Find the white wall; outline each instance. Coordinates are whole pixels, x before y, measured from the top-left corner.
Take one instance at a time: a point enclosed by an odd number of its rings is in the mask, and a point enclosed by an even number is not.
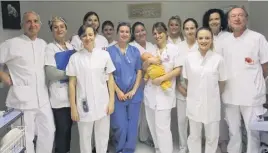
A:
[[[268,41],[268,1],[258,1],[256,2],[253,1],[249,2],[249,11],[250,15],[249,18],[250,25],[249,23],[250,28],[251,28],[256,31],[262,33],[267,39]]]
[[[51,41],[52,37],[47,24],[50,17],[56,15],[62,16],[67,19],[68,25],[68,35],[71,36],[72,34],[77,32],[77,30],[82,23],[82,19],[85,13],[89,11],[97,11],[102,23],[105,20],[110,20],[116,24],[120,21],[127,21],[133,23],[138,20],[129,20],[127,12],[127,4],[142,3],[140,2],[88,2],[83,2],[21,2],[21,13],[26,11],[33,10],[39,13],[43,22],[43,26],[40,32],[40,37],[47,41]],[[227,2],[223,1],[215,2],[186,2],[162,2],[162,17],[154,19],[140,19],[140,21],[144,22],[149,33],[147,39],[152,40],[151,32],[151,28],[153,24],[157,21],[162,21],[167,23],[169,17],[173,15],[179,15],[183,20],[189,17],[194,17],[198,22],[200,26],[201,24],[202,17],[205,11],[211,8],[220,8],[225,7],[230,5],[234,5],[238,4],[245,5],[248,10],[249,6],[248,2],[241,1],[235,2]],[[21,31],[13,30],[2,30],[2,16],[0,10],[0,42],[4,41],[4,40],[21,34]],[[266,21],[267,25],[267,18],[255,18],[255,22],[260,23]],[[262,28],[261,25],[253,24],[253,26],[257,26],[257,29]],[[257,10],[260,11],[261,9]]]

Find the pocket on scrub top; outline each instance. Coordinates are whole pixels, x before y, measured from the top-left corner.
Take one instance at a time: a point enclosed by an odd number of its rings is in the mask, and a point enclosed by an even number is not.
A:
[[[25,103],[32,101],[34,99],[34,95],[36,94],[34,91],[33,87],[27,86],[12,86],[12,90],[16,99],[20,102]]]
[[[257,68],[256,64],[257,66],[256,62],[257,63],[256,59],[251,57],[245,57],[245,60],[244,58],[245,61],[244,60],[245,64],[246,68],[249,69],[256,69]]]

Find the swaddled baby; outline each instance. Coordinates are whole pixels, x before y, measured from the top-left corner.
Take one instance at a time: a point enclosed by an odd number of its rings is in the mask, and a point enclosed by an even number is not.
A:
[[[153,64],[148,67],[144,76],[145,81],[146,81],[150,78],[152,80],[154,79],[162,76],[165,75],[165,70],[163,66],[161,65],[160,65]],[[166,90],[171,87],[172,84],[171,81],[165,80],[167,81],[163,81],[160,85],[163,90]],[[147,52],[144,53],[143,53],[141,57],[143,61],[144,62],[150,58],[155,57],[149,53]],[[158,58],[160,61],[160,57],[156,57],[154,58]]]

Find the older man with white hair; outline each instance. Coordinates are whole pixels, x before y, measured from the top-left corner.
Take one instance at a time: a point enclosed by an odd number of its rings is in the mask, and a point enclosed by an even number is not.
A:
[[[27,153],[51,153],[53,146],[55,128],[51,106],[49,100],[47,87],[45,81],[44,62],[46,42],[44,40],[37,38],[41,25],[40,18],[38,14],[32,11],[24,13],[22,23],[24,34],[20,36],[7,40],[0,45],[0,63],[6,65],[9,71],[10,75],[0,70],[0,79],[6,84],[10,86],[6,102],[7,107],[18,109],[23,111],[24,115],[24,119],[26,139],[26,149]],[[37,134],[36,149],[35,151],[33,142],[35,134]]]
[[[242,153],[241,120],[241,115],[242,115],[245,125],[247,133],[247,153],[258,153],[259,151],[260,142],[259,133],[250,129],[249,126],[251,122],[258,119],[264,112],[262,105],[266,102],[266,89],[264,76],[265,78],[268,74],[268,43],[263,35],[247,28],[248,14],[244,7],[234,6],[228,13],[228,23],[234,34],[228,36],[224,39],[222,49],[221,51],[227,65],[228,78],[222,98],[225,105],[226,118],[229,128],[230,139],[227,150],[230,153]]]

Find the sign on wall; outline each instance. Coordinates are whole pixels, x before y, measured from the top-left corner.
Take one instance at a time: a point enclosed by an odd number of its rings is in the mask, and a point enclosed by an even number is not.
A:
[[[128,7],[128,15],[129,19],[146,18],[160,18],[161,16],[162,11],[161,7],[161,3],[148,3],[146,4],[129,4]]]
[[[21,29],[20,23],[21,21],[20,6],[20,2],[18,1],[1,1],[2,16],[3,28],[4,29]]]

